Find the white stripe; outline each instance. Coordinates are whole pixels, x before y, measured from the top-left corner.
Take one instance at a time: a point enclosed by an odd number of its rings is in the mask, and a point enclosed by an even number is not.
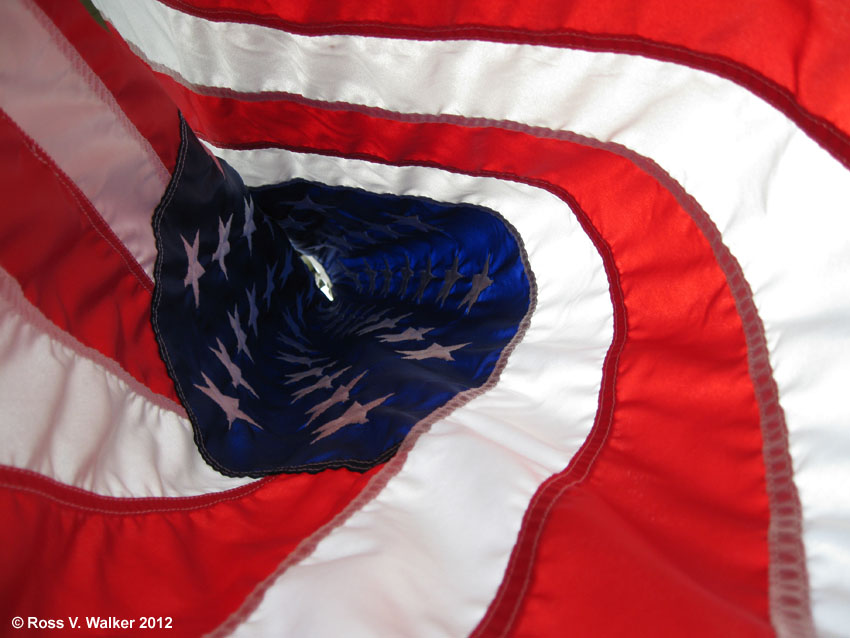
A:
[[[24,296],[18,283],[4,270],[0,269],[0,398],[0,412],[3,416],[0,464],[31,470],[66,484],[106,496],[121,497],[189,496],[221,491],[247,484],[252,480],[223,477],[204,463],[194,444],[191,427],[181,407],[147,390],[112,361],[76,341],[45,318]]]
[[[158,3],[142,2],[106,11],[125,36],[155,62],[171,68],[192,83],[233,88],[242,91],[286,91],[325,101],[342,101],[409,113],[447,113],[512,121],[559,130],[569,130],[604,141],[615,141],[653,159],[701,203],[722,233],[724,241],[741,263],[766,329],[770,355],[787,421],[796,481],[803,506],[804,530],[815,623],[820,633],[839,635],[850,623],[850,491],[838,487],[850,484],[850,403],[843,400],[843,388],[850,376],[850,218],[850,174],[781,114],[736,84],[693,69],[633,56],[475,42],[427,42],[344,36],[303,37],[252,25],[207,22],[169,10]]]
[[[607,280],[600,256],[564,202],[546,191],[511,182],[453,174],[433,169],[396,167],[274,150],[238,151],[215,149],[253,185],[296,177],[402,195],[419,195],[446,201],[474,203],[497,211],[516,227],[523,240],[538,286],[537,309],[523,341],[516,346],[496,387],[462,407],[418,440],[402,469],[378,496],[320,543],[314,553],[279,577],[260,607],[235,635],[465,636],[482,616],[499,585],[528,502],[542,481],[565,466],[586,437],[595,418],[603,361],[613,335],[613,320]]]
[[[0,84],[0,105],[24,131],[42,147],[58,166],[80,189],[147,273],[151,275],[156,254],[151,223],[152,214],[168,182],[168,171],[154,151],[123,113],[108,90],[40,9],[22,0],[4,0],[0,5],[0,60],[2,64],[2,80]]]

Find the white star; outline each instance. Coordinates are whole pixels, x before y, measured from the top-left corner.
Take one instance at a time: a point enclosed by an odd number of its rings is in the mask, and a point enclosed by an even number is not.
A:
[[[291,379],[283,384],[287,385],[298,382],[310,377],[320,376],[331,364],[325,364],[327,365],[314,367],[302,372],[286,375],[286,379]]]
[[[330,389],[334,380],[350,368],[350,365],[331,375],[321,377],[317,382],[312,385],[297,391],[293,393],[294,398],[293,401],[298,400],[315,391],[321,389]]]
[[[316,429],[317,436],[313,439],[311,443],[315,443],[320,440],[335,433],[346,426],[356,424],[363,424],[368,422],[367,414],[374,408],[382,404],[394,394],[390,394],[363,405],[356,401],[351,404],[341,416],[326,423]]]
[[[191,285],[193,290],[196,308],[199,306],[199,285],[198,281],[205,271],[202,265],[198,262],[199,240],[199,230],[191,246],[190,246],[186,240],[181,236],[186,253],[188,262],[187,274],[184,279],[184,285],[187,286]]]
[[[410,327],[401,333],[397,334],[389,334],[381,335],[377,337],[382,343],[391,343],[409,341],[419,341],[423,340],[425,334],[434,329],[432,328],[423,328],[417,329]]]
[[[360,330],[356,334],[359,336],[381,329],[387,328],[391,329],[396,327],[397,323],[401,320],[411,315],[413,313],[407,313],[395,318],[387,318],[375,324],[366,327]]]
[[[417,303],[421,302],[422,297],[430,281],[434,278],[431,269],[431,257],[429,253],[427,257],[427,266],[420,274],[420,280],[419,287],[415,296]]]
[[[246,344],[247,334],[242,330],[237,305],[234,309],[234,315],[228,314],[229,321],[237,340],[237,353],[244,351],[249,359],[253,360]]]
[[[286,254],[282,271],[280,277],[280,281],[281,285],[285,285],[287,281],[289,276],[293,271],[292,258],[292,254],[294,251],[294,249],[289,249]]]
[[[239,402],[238,398],[229,396],[222,393],[203,372],[202,374],[206,386],[195,384],[194,385],[216,403],[224,412],[226,416],[228,424],[228,429],[232,428],[233,421],[238,418],[261,430],[264,429],[239,408]]]
[[[233,363],[220,340],[216,339],[218,349],[210,348],[225,367],[230,374],[234,388],[237,389],[240,385],[246,388],[256,397],[258,396],[253,389],[244,379],[242,375],[241,370],[235,363]]]
[[[390,292],[393,275],[393,272],[390,266],[386,257],[383,258],[385,266],[382,272],[384,278],[384,282],[380,292],[380,296],[387,296]]]
[[[288,308],[282,315],[287,325],[295,336],[302,341],[307,341],[307,339],[302,332],[299,325],[295,321],[292,317]]]
[[[270,216],[263,214],[262,219],[263,222],[270,230],[273,237],[275,234],[275,224]]]
[[[275,289],[274,284],[274,274],[277,268],[277,262],[272,266],[267,268],[267,285],[266,290],[263,296],[264,301],[266,302],[267,310],[270,309],[271,301],[271,296]]]
[[[249,303],[249,327],[253,329],[256,337],[258,334],[257,324],[258,314],[258,310],[256,304],[256,286],[252,286],[251,292],[246,291]]]
[[[410,259],[408,254],[405,254],[405,266],[401,269],[402,276],[402,280],[400,289],[398,293],[400,297],[404,296],[407,290],[408,284],[410,279],[415,272],[411,269]]]
[[[325,244],[330,246],[335,247],[340,250],[343,254],[347,254],[351,250],[351,246],[343,237],[335,235],[332,235],[325,238]]]
[[[399,354],[407,355],[402,359],[415,360],[422,360],[434,358],[450,361],[454,360],[451,354],[454,351],[469,345],[469,342],[452,346],[442,346],[434,342],[424,350],[410,351],[395,351]]]
[[[359,273],[356,273],[350,269],[341,261],[338,262],[344,274],[354,283],[357,293],[362,293],[362,287],[359,278]]]
[[[302,199],[296,202],[287,202],[292,205],[292,211],[307,211],[323,213],[329,207],[315,202],[310,198],[309,194],[306,194]]]
[[[422,231],[427,231],[431,230],[441,232],[439,229],[429,224],[425,223],[420,220],[418,215],[410,216],[404,216],[392,214],[390,216],[394,218],[396,221],[392,223],[393,225],[406,226],[412,227]]]
[[[370,295],[374,293],[376,284],[376,276],[377,274],[372,268],[368,261],[364,257],[363,262],[365,267],[364,269],[367,275],[369,282],[369,293]]]
[[[348,400],[351,389],[366,375],[366,370],[347,383],[337,388],[331,397],[320,403],[315,405],[306,411],[306,413],[312,415],[306,425],[308,425],[331,407],[337,404]]]
[[[370,306],[354,313],[347,319],[349,319],[348,324],[353,323],[356,319],[356,327],[360,328],[371,323],[379,321],[381,319],[391,311],[391,308],[387,308],[383,310],[374,313],[364,319],[360,320],[360,317],[367,312],[372,310],[375,306]]]
[[[442,306],[450,293],[453,286],[457,280],[458,280],[464,277],[458,270],[458,256],[455,255],[452,267],[445,271],[443,285],[436,299],[440,302],[440,306]]]
[[[476,303],[481,293],[494,282],[488,275],[491,254],[488,254],[483,271],[481,273],[473,275],[471,288],[458,306],[459,308],[467,304],[466,312],[468,314],[473,304]]]
[[[304,357],[290,354],[290,353],[282,351],[278,351],[277,358],[288,363],[306,365],[314,365],[322,362],[326,360],[326,357],[315,359],[317,358]]]
[[[247,238],[249,246],[249,255],[251,254],[252,248],[252,234],[257,230],[254,220],[254,207],[253,200],[248,196],[245,200],[245,205],[244,210],[245,216],[245,220],[243,228],[243,238]]]
[[[229,254],[230,250],[229,236],[232,219],[232,213],[225,225],[219,217],[219,243],[213,255],[213,259],[218,261],[221,268],[226,278],[228,277],[224,260],[226,255]]]
[[[317,352],[315,349],[307,347],[305,343],[300,343],[292,339],[286,335],[279,331],[277,338],[283,343],[291,347],[297,351],[302,352]]]

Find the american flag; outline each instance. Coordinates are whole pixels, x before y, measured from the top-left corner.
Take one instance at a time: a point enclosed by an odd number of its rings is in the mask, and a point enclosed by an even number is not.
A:
[[[145,624],[172,635],[315,636],[846,635],[850,620],[850,407],[841,398],[850,373],[850,9],[838,1],[811,6],[620,0],[524,3],[463,0],[447,3],[295,3],[225,0],[95,1],[105,28],[74,2],[7,0],[0,4],[0,91],[4,208],[0,221],[0,501],[4,515],[0,601],[5,631],[20,617],[26,631],[81,625],[92,635],[150,633]],[[325,271],[334,300],[319,292],[312,270]]]

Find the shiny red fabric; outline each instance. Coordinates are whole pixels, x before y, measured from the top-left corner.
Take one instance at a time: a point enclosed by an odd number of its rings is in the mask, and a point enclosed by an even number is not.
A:
[[[330,470],[320,475],[280,476],[227,492],[188,498],[124,499],[107,498],[70,488],[31,473],[0,467],[0,487],[12,489],[0,489],[0,513],[15,525],[0,525],[4,562],[0,580],[0,611],[7,620],[21,613],[43,619],[94,616],[136,619],[142,616],[171,617],[174,623],[168,636],[200,636],[224,622],[256,587],[308,536],[337,516],[360,491],[372,475]],[[121,636],[151,635],[136,622],[132,630],[121,630]],[[338,488],[341,473],[347,481],[346,489]]]

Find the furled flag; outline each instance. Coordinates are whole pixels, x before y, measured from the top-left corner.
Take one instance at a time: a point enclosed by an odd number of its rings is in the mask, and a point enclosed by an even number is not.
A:
[[[4,0],[0,5],[0,174],[6,199],[0,219],[0,626],[11,636],[68,631],[83,635],[440,637],[473,636],[847,636],[850,619],[850,409],[842,397],[850,376],[850,8],[838,0],[748,6],[743,2],[458,0],[442,3],[271,2],[256,0],[95,0],[97,21],[80,4],[55,0]]]

